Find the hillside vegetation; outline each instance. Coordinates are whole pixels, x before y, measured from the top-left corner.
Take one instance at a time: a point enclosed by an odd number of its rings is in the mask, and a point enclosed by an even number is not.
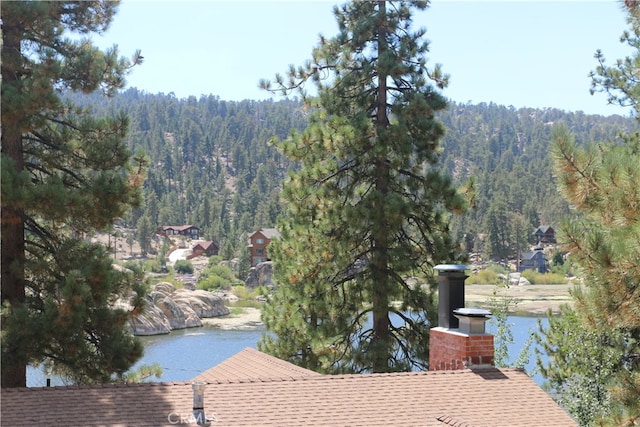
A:
[[[297,100],[239,101],[224,101],[213,95],[180,99],[170,94],[150,94],[130,89],[110,100],[96,95],[73,98],[76,103],[93,106],[97,115],[124,111],[131,119],[128,143],[134,151],[142,150],[150,159],[148,176],[144,185],[145,201],[143,208],[128,213],[122,220],[125,228],[138,230],[136,237],[143,245],[159,225],[194,224],[201,228],[204,238],[219,242],[221,259],[241,258],[246,251],[246,234],[260,227],[273,227],[281,210],[279,195],[280,185],[288,170],[297,167],[268,142],[274,137],[285,138],[291,130],[305,128],[308,113]],[[482,253],[484,258],[506,259],[533,243],[532,232],[540,225],[555,225],[561,216],[569,213],[568,207],[557,191],[549,155],[550,132],[554,124],[565,123],[574,134],[578,143],[615,141],[620,131],[629,132],[637,128],[635,121],[629,117],[590,115],[553,109],[514,108],[491,104],[452,104],[438,115],[446,127],[440,164],[460,183],[474,178],[476,191],[473,210],[455,219],[450,228],[468,251]]]

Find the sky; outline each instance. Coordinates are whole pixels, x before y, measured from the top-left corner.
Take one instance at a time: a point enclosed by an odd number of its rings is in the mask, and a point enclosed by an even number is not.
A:
[[[425,38],[431,42],[427,65],[441,64],[444,72],[450,75],[450,83],[442,95],[458,103],[493,103],[512,107],[555,108],[601,115],[628,114],[630,110],[607,104],[605,94],[591,95],[589,72],[596,68],[595,51],[601,49],[610,65],[633,52],[627,45],[620,43],[620,36],[628,27],[620,0],[540,1],[433,0],[428,9],[414,15],[414,26],[426,28]],[[285,74],[290,64],[301,65],[310,58],[321,34],[330,38],[338,33],[332,7],[343,1],[205,0],[123,0],[109,30],[93,39],[101,48],[117,45],[121,55],[130,56],[139,48],[145,63],[134,68],[127,80],[129,86],[150,93],[174,93],[176,97],[215,95],[224,101],[279,99],[279,95],[258,89],[259,79],[272,79],[276,73]]]

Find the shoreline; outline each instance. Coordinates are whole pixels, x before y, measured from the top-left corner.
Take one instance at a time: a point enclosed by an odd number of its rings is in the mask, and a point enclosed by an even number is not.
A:
[[[571,305],[573,301],[569,292],[576,286],[572,284],[538,285],[529,285],[502,287],[497,287],[494,285],[465,284],[466,304],[467,308],[473,305],[486,309],[490,308],[490,300],[493,298],[508,298],[512,299],[513,303],[510,307],[509,313],[523,316],[538,317],[547,315],[549,309],[552,314],[559,314],[561,305]]]
[[[490,285],[465,284],[465,306],[490,309],[490,298],[510,298],[514,301],[510,309],[510,314],[526,317],[539,317],[546,316],[549,309],[554,314],[558,314],[561,305],[572,303],[570,292],[574,285],[563,284],[557,285],[534,285],[512,286],[507,288]],[[261,317],[261,309],[254,307],[240,307],[235,304],[234,308],[241,309],[241,313],[235,313],[223,316],[202,319],[203,327],[210,327],[225,330],[244,330],[264,327]]]
[[[261,309],[254,307],[239,307],[242,309],[242,313],[237,313],[221,316],[201,319],[203,327],[208,327],[217,328],[223,330],[232,330],[253,329],[265,326],[264,325],[261,319]]]

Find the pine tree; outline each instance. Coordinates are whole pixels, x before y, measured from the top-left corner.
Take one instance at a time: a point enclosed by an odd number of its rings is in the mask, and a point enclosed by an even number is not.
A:
[[[607,419],[615,425],[628,425],[624,419],[640,421],[640,303],[640,247],[638,243],[640,236],[640,192],[636,189],[640,178],[640,134],[626,136],[622,142],[578,147],[565,126],[554,129],[554,151],[555,167],[563,194],[580,215],[566,220],[561,225],[561,239],[574,264],[579,266],[584,285],[573,292],[574,308],[564,308],[562,319],[551,318],[549,330],[543,330],[543,344],[550,356],[551,364],[542,367],[544,373],[574,416],[588,425],[597,419]],[[597,412],[592,408],[593,403],[598,406]],[[588,346],[580,352],[575,349]]]
[[[561,235],[573,262],[580,267],[585,286],[574,290],[574,308],[565,308],[562,318],[551,319],[549,329],[542,331],[541,341],[553,361],[542,370],[553,387],[562,392],[569,411],[585,425],[595,423],[620,426],[637,425],[640,421],[640,271],[640,209],[640,194],[637,185],[640,180],[640,132],[622,134],[619,141],[579,147],[566,127],[557,127],[553,133],[554,166],[563,195],[575,209],[577,216],[565,221],[561,229]],[[631,30],[624,32],[620,40],[635,49],[633,55],[617,62],[612,66],[607,65],[601,51],[595,53],[599,65],[592,75],[592,92],[606,92],[610,102],[633,108],[637,120],[640,116],[640,98],[637,79],[640,55],[640,10],[636,2],[630,1],[625,4]],[[584,346],[587,351],[575,351]]]
[[[128,333],[126,311],[111,309],[117,296],[128,295],[138,285],[132,276],[114,269],[104,247],[84,242],[83,237],[95,230],[106,230],[128,207],[139,203],[139,190],[143,177],[143,158],[134,165],[124,142],[128,121],[123,115],[108,119],[97,119],[64,99],[63,91],[92,92],[99,89],[109,96],[122,86],[131,62],[119,57],[115,48],[103,52],[94,47],[87,38],[74,39],[64,36],[69,32],[82,35],[106,30],[117,8],[117,3],[104,1],[14,1],[2,3],[2,180],[1,191],[2,387],[26,386],[26,365],[33,363],[51,363],[56,371],[81,382],[106,381],[114,374],[123,374],[142,353],[141,345]]]
[[[304,67],[291,68],[288,79],[276,75],[275,82],[262,81],[263,88],[287,93],[297,88],[311,113],[309,126],[279,144],[287,156],[302,166],[285,181],[283,195],[287,206],[280,225],[282,239],[269,244],[277,286],[262,316],[270,333],[260,342],[260,348],[286,360],[324,372],[381,372],[425,368],[428,363],[428,331],[438,313],[434,306],[433,266],[441,262],[458,260],[457,248],[448,234],[448,213],[465,209],[464,198],[436,166],[439,159],[438,142],[444,131],[434,114],[447,106],[437,88],[444,88],[447,82],[438,65],[430,71],[426,66],[427,42],[423,40],[424,30],[412,30],[412,13],[426,9],[427,1],[355,1],[334,9],[340,33],[332,39],[322,38],[311,59]],[[316,84],[317,96],[307,95],[306,83]],[[407,277],[425,276],[425,284],[410,283]]]

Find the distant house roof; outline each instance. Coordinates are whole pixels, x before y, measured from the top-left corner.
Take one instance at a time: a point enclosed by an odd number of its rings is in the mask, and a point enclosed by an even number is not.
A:
[[[218,246],[217,245],[214,241],[198,241],[193,247],[193,249],[195,249],[199,247],[203,250],[205,251],[212,247],[213,246],[214,248]]]
[[[550,226],[542,225],[537,228],[536,232],[540,231],[541,233],[554,232],[553,228]]]
[[[187,225],[173,226],[169,225],[171,226],[162,226],[162,230],[164,231],[168,230],[185,231],[192,228],[199,228],[193,225]]]
[[[191,381],[215,382],[223,380],[242,379],[289,378],[290,379],[320,374],[266,354],[252,348],[245,348],[243,350],[197,376]]]
[[[263,234],[266,237],[271,240],[275,238],[279,238],[282,236],[281,235],[277,229],[273,228],[260,228],[259,230],[251,234],[250,234],[249,238],[250,238],[256,234],[259,233]]]
[[[273,378],[262,377],[270,359],[249,351],[221,363],[227,366],[214,372],[205,389],[204,408],[206,415],[213,418],[212,426],[347,426],[356,425],[379,426],[399,425],[404,426],[576,426],[574,421],[521,369],[496,369],[418,372],[378,374],[329,375],[314,374],[282,377],[282,371],[288,365],[275,363]],[[192,415],[193,393],[191,383],[145,383],[133,385],[106,385],[102,386],[1,389],[2,423],[13,426],[54,425],[93,425],[152,426],[177,425],[196,425]],[[262,366],[241,368],[243,362],[256,363]],[[234,373],[240,373],[240,377],[233,378]]]
[[[546,243],[556,243],[555,231],[551,226],[541,225],[535,230],[534,234],[537,238],[539,242]]]
[[[537,250],[535,251],[531,251],[522,253],[521,258],[523,260],[532,260],[538,254],[542,254],[543,258],[544,256],[544,255],[541,251]]]

